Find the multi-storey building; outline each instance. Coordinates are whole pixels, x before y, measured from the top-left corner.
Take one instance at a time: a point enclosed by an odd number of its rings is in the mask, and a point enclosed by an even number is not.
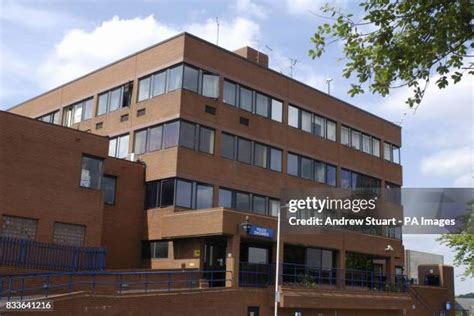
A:
[[[108,137],[108,155],[119,159],[139,161],[145,165],[145,212],[142,206],[129,210],[127,216],[132,220],[143,220],[141,246],[137,241],[135,250],[124,248],[120,255],[107,257],[107,266],[115,268],[180,269],[211,271],[229,271],[233,286],[265,286],[271,284],[270,272],[276,258],[276,235],[256,233],[242,228],[244,222],[269,232],[277,231],[276,215],[280,207],[280,196],[282,188],[337,187],[348,189],[363,187],[398,187],[402,185],[402,169],[400,162],[401,135],[399,126],[385,120],[268,68],[268,56],[249,47],[230,52],[189,34],[184,33],[111,64],[11,108],[9,112]],[[316,269],[318,281],[328,289],[302,292],[294,289],[282,290],[281,305],[289,314],[300,308],[334,313],[338,310],[353,316],[358,309],[363,315],[398,314],[412,305],[409,294],[354,293],[354,272],[350,278],[348,272],[365,268],[362,280],[375,273],[388,281],[403,272],[404,250],[399,230],[387,229],[377,235],[347,231],[326,235],[283,235],[280,252],[285,274],[301,275],[311,267]],[[118,220],[106,235],[110,238],[128,229],[128,225]],[[117,205],[132,195],[124,189],[117,189]],[[86,240],[93,239],[94,230],[86,228]],[[220,286],[219,281],[212,281],[210,286]],[[108,159],[102,151],[99,156]]]

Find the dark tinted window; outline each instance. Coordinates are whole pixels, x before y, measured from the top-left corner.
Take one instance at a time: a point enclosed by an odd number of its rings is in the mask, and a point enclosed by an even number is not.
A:
[[[240,108],[252,112],[252,91],[246,88],[242,87],[240,87]]]
[[[254,213],[262,214],[262,215],[266,214],[266,201],[265,197],[254,195],[253,198],[253,207],[252,209]]]
[[[177,121],[170,123],[166,123],[164,129],[164,139],[163,146],[165,149],[171,147],[176,146],[178,145],[179,133],[179,121]]]
[[[332,186],[336,186],[336,167],[331,165],[326,165],[327,170],[326,177],[326,182],[327,184]]]
[[[173,205],[174,203],[174,183],[175,183],[174,179],[170,179],[166,180],[161,181],[161,206],[166,206]]]
[[[231,159],[235,159],[235,138],[234,136],[223,133],[221,135],[221,156],[225,158]]]
[[[230,82],[226,81],[224,81],[224,90],[223,101],[228,104],[236,106],[236,85]]]
[[[238,160],[241,162],[249,164],[251,163],[251,141],[245,139],[239,138],[238,141]]]
[[[153,241],[145,244],[149,247],[149,258],[156,259],[161,259],[168,258],[168,241]],[[144,254],[147,254],[148,251],[144,251]],[[143,257],[147,258],[146,255]]]
[[[268,117],[269,109],[269,98],[266,96],[259,93],[257,93],[256,96],[256,114],[258,114],[265,117]]]
[[[305,111],[301,111],[301,126],[302,130],[311,133],[312,131],[312,114],[309,112]]]
[[[145,207],[146,209],[153,208],[155,208],[159,206],[159,182],[157,181],[152,181],[154,182],[150,182],[146,183],[146,188]]]
[[[236,203],[235,208],[241,210],[250,210],[250,195],[246,193],[238,192],[236,192]]]
[[[184,71],[183,88],[188,89],[195,92],[198,92],[198,85],[199,71],[196,69],[188,66],[184,66]]]
[[[267,158],[268,152],[267,147],[261,144],[257,143],[255,143],[254,156],[254,164],[257,166],[265,168],[267,167]]]
[[[340,186],[341,188],[350,189],[352,186],[351,176],[351,172],[347,170],[343,169],[341,169],[340,182]]]
[[[199,134],[199,151],[211,154],[214,154],[214,130],[201,126],[200,125]]]
[[[270,169],[276,171],[281,172],[282,170],[282,151],[278,149],[272,148],[270,150]]]
[[[110,176],[104,176],[102,180],[102,192],[103,190],[104,203],[113,205],[114,204],[115,204],[116,181],[116,177]]]
[[[288,153],[287,169],[287,173],[294,176],[298,176],[299,174],[299,170],[298,157],[295,155]]]
[[[232,191],[223,189],[219,189],[219,206],[221,207],[230,208],[234,207],[232,205]]]
[[[312,180],[313,178],[313,161],[314,160],[303,157],[301,157],[301,177]]]
[[[149,141],[149,151],[151,151],[158,150],[162,148],[162,136],[163,126],[158,126],[150,128]]]
[[[193,124],[183,121],[181,121],[180,126],[180,137],[179,141],[181,146],[192,149],[196,148],[195,147],[195,124]]]
[[[321,162],[315,161],[314,166],[314,180],[321,183],[325,183],[326,181],[325,176],[326,178],[326,164]]]
[[[196,209],[211,208],[213,205],[213,187],[208,185],[198,184],[197,183],[196,200]]]
[[[191,208],[192,204],[191,205],[192,193],[192,182],[185,181],[181,180],[177,180],[176,183],[176,200],[175,204],[182,207]]]

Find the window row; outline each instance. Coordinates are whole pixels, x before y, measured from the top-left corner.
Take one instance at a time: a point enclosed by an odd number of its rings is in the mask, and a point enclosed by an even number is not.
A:
[[[63,113],[63,125],[69,127],[75,124],[88,119],[92,118],[93,97],[79,102],[69,106],[65,107]]]
[[[200,209],[211,208],[213,205],[213,185],[176,178],[171,178],[162,180],[147,182],[146,187],[145,208],[147,209],[174,205],[185,208],[194,209]]]
[[[142,244],[142,258],[145,259],[164,259],[168,258],[169,247],[169,243],[170,242],[161,240],[159,241],[143,241]]]
[[[108,155],[112,157],[119,158],[124,159],[122,158],[127,158],[128,153],[129,149],[129,134],[124,134],[126,135],[117,136],[109,139],[109,148]]]
[[[19,239],[35,240],[38,223],[38,219],[5,215],[2,215],[2,228],[0,234],[3,237]],[[53,229],[53,243],[58,244],[76,246],[82,246],[84,242],[86,226],[83,225],[55,222]]]
[[[119,109],[120,108],[130,106],[131,102],[131,98],[133,85],[133,81],[126,84],[99,94],[96,114],[97,116],[105,114]]]
[[[332,165],[326,163],[302,156],[296,154],[288,153],[287,168],[287,174],[318,182],[327,184],[331,186],[336,186],[336,166]]]
[[[245,192],[224,188],[219,188],[219,206],[226,208],[239,210],[264,215],[277,216],[280,206],[280,200],[261,195]]]
[[[288,109],[288,125],[327,139],[334,141],[336,141],[336,122],[330,120],[299,108],[289,104]]]
[[[221,135],[221,157],[229,159],[236,160],[243,163],[249,164],[279,172],[282,172],[282,150],[240,137],[229,134],[223,132]]]
[[[345,169],[341,169],[340,183],[340,187],[346,189],[372,188],[381,188],[381,180],[376,178]]]
[[[355,149],[372,155],[380,158],[380,141],[379,139],[342,125],[341,130],[341,144],[342,144]]]
[[[176,146],[180,146],[207,153],[214,154],[215,132],[213,129],[190,122],[182,120],[177,120],[165,123],[140,130],[135,132],[134,149],[134,154],[141,154],[148,152],[164,149]]]
[[[223,102],[230,105],[235,106],[258,115],[269,118],[278,122],[283,122],[283,102],[262,93],[224,79],[224,85]]]
[[[44,122],[56,124],[60,124],[60,119],[59,110],[52,112],[41,116],[36,118],[36,119]]]
[[[400,148],[394,145],[387,143],[384,142],[384,159],[388,161],[390,161],[397,164],[400,164]]]
[[[181,64],[158,72],[143,78],[139,79],[138,102],[176,90],[181,88],[193,91],[207,97],[218,98],[219,92],[219,76],[197,68],[185,64]]]

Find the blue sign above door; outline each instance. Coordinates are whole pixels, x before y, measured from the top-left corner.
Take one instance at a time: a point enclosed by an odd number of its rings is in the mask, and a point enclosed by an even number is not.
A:
[[[264,227],[257,226],[255,225],[251,225],[249,229],[248,234],[252,236],[256,236],[269,238],[273,238],[273,229]]]

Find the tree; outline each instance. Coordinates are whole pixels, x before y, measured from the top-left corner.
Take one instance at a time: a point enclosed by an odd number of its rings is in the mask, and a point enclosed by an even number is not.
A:
[[[464,265],[467,267],[463,274],[463,277],[471,278],[474,277],[474,205],[474,200],[471,200],[467,206],[467,213],[459,218],[459,219],[462,224],[459,230],[455,233],[448,234],[444,234],[437,240],[453,249],[456,253],[454,260],[454,265],[459,266]]]
[[[321,8],[325,15],[314,14],[330,21],[319,26],[311,39],[314,46],[308,53],[313,59],[321,57],[327,47],[335,42],[342,41],[346,63],[342,74],[346,78],[356,75],[357,79],[348,92],[352,96],[365,92],[363,86],[368,85],[369,91],[384,96],[388,95],[392,89],[408,86],[413,90],[413,94],[405,102],[411,107],[420,104],[430,81],[430,77],[436,76],[436,85],[441,89],[449,85],[449,77],[454,84],[474,73],[473,52],[473,28],[471,24],[473,5],[467,0],[366,0],[359,4],[363,11],[362,18],[357,20],[353,14],[347,14],[327,4]]]

